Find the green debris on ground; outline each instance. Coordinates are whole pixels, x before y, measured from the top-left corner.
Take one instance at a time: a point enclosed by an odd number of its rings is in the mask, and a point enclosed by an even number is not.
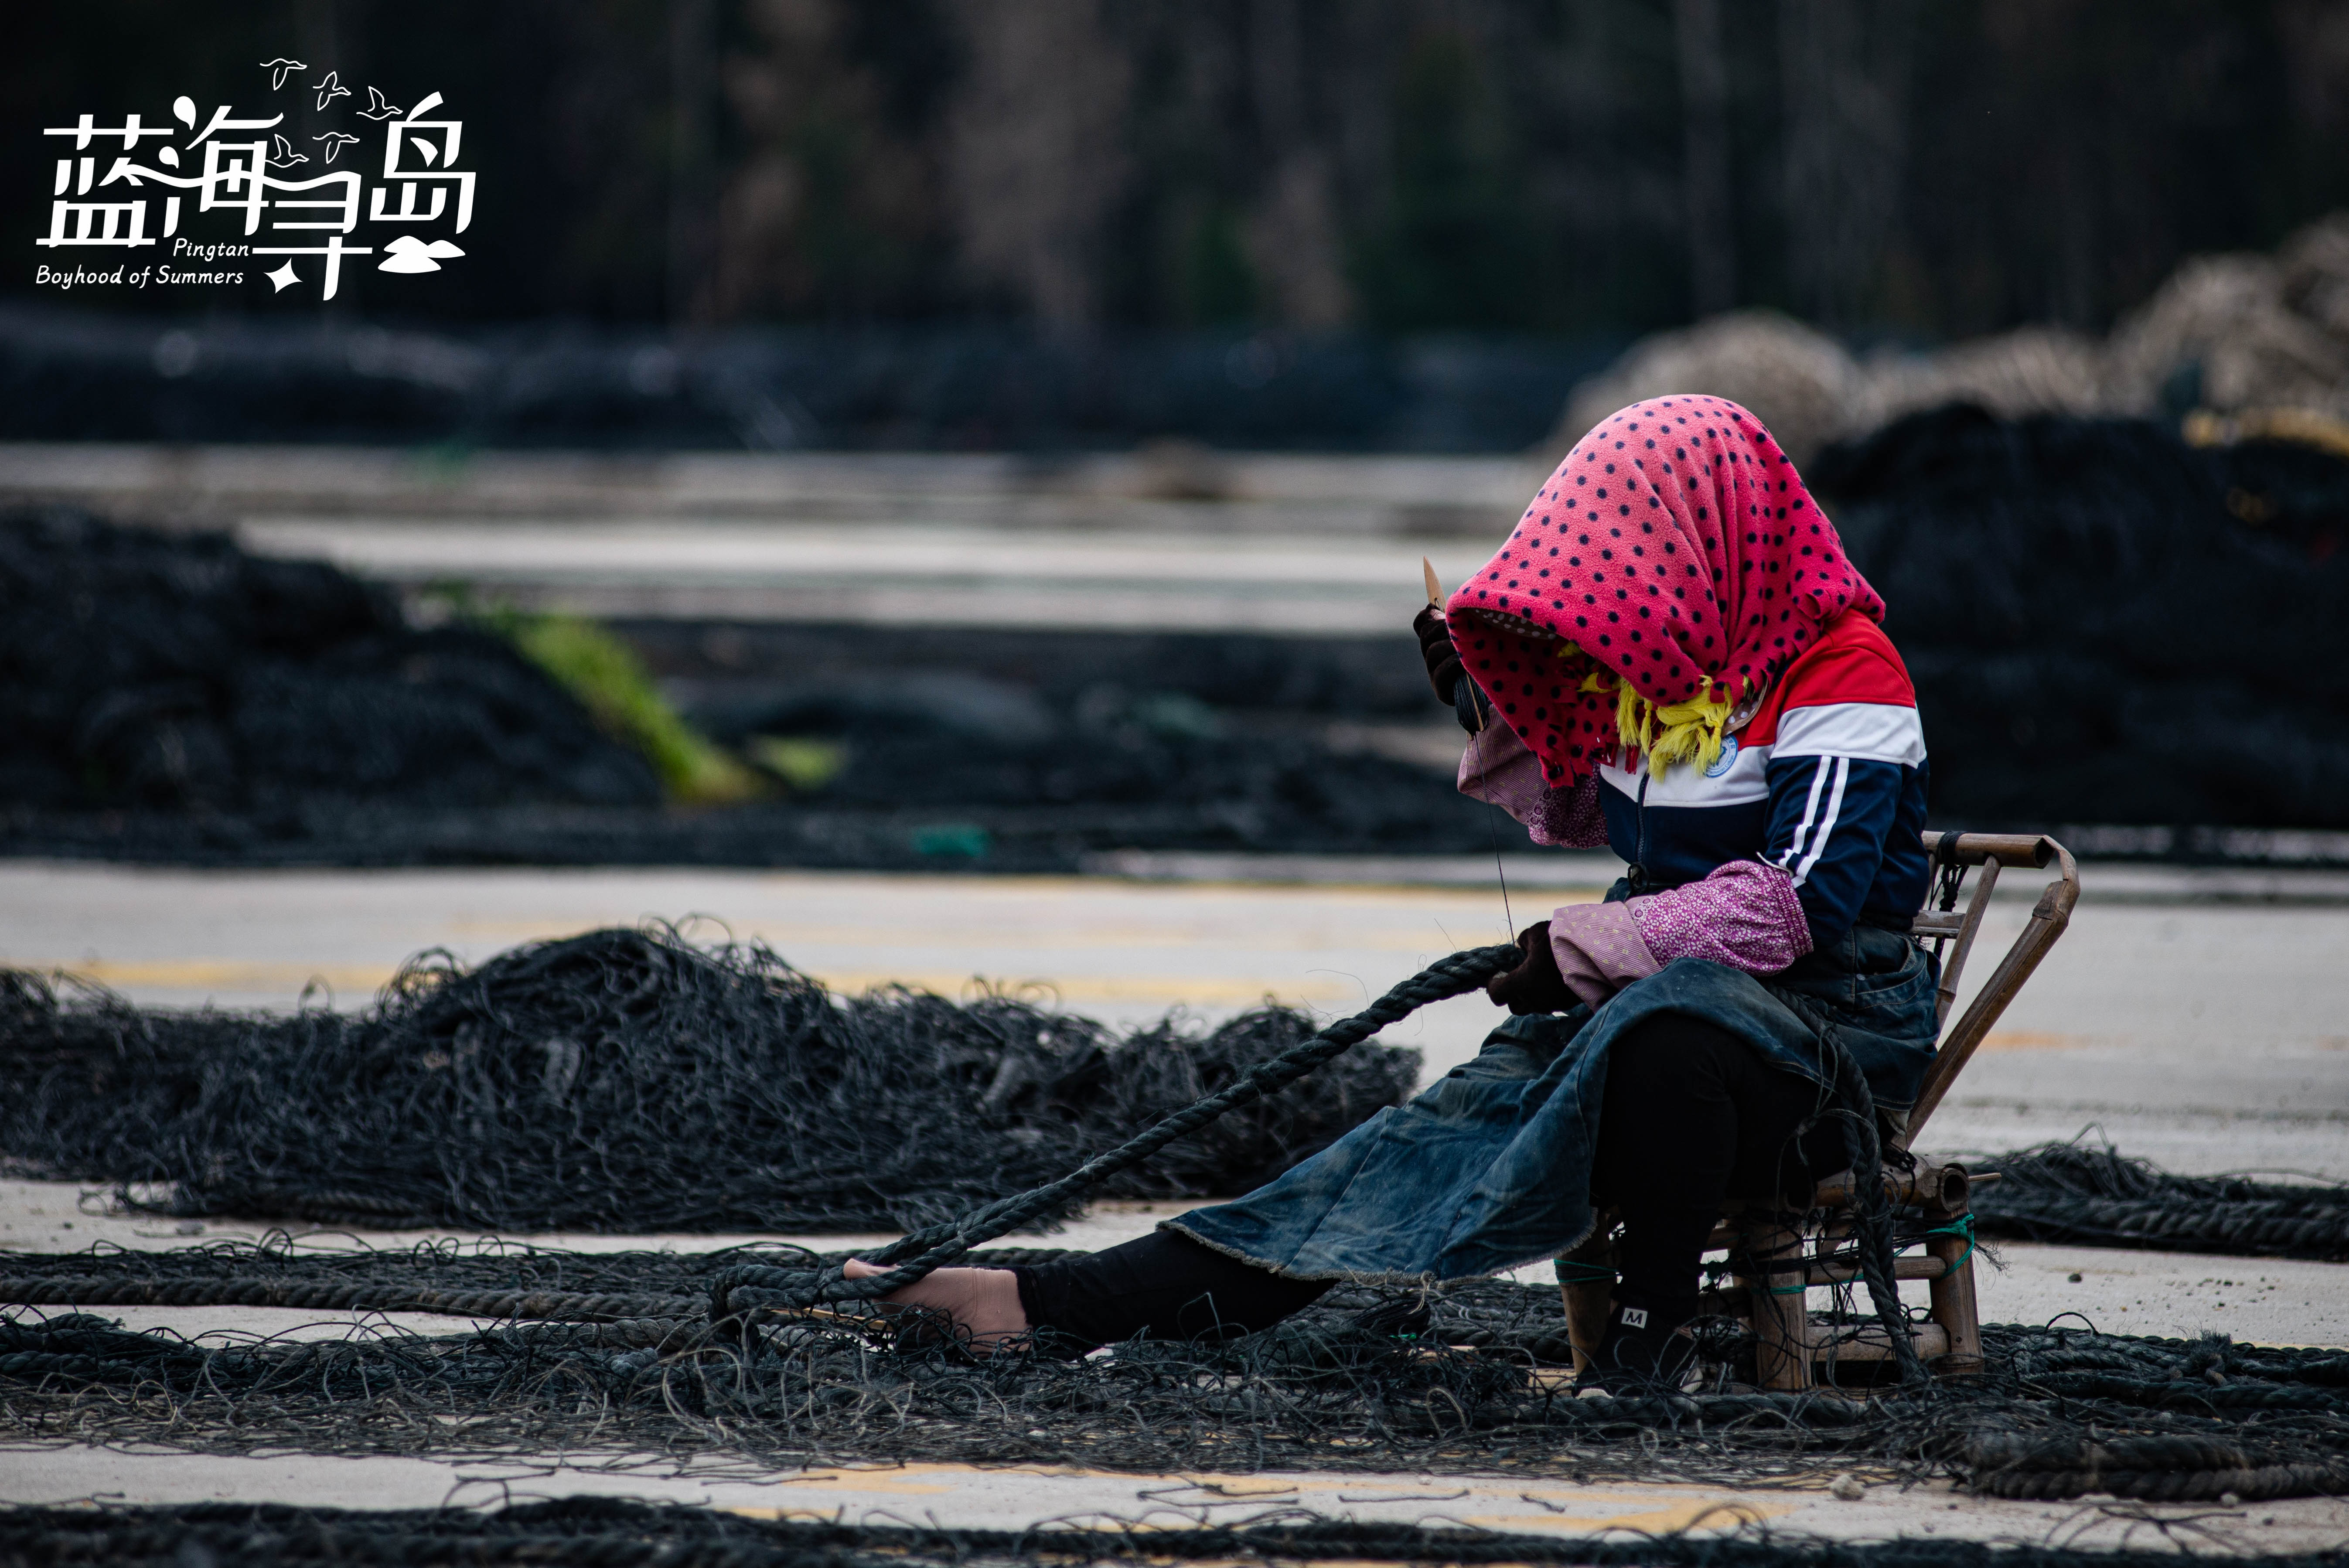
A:
[[[562,614],[529,614],[501,606],[477,615],[574,695],[607,731],[638,748],[652,763],[669,798],[683,804],[730,804],[758,798],[769,791],[761,775],[690,727],[661,696],[641,660],[625,643],[595,622]]]
[[[846,765],[848,754],[844,742],[809,736],[753,735],[743,748],[750,760],[791,787],[795,792],[814,792],[831,783]]]

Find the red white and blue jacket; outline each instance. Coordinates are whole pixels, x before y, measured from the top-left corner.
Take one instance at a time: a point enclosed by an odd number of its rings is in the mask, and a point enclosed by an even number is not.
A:
[[[1656,891],[1699,881],[1730,861],[1759,858],[1790,876],[1816,947],[1835,940],[1863,921],[1903,930],[1926,898],[1930,871],[1923,842],[1929,765],[1912,685],[1898,652],[1875,621],[1847,611],[1782,674],[1750,720],[1724,740],[1721,758],[1710,769],[1681,764],[1654,779],[1636,758],[1601,767],[1598,793],[1609,847],[1632,867],[1632,892]]]

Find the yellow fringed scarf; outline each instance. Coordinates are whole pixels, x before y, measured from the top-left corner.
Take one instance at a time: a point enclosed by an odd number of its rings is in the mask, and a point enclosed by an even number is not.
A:
[[[1585,693],[1616,692],[1617,735],[1627,754],[1636,752],[1645,758],[1651,777],[1660,778],[1673,764],[1691,760],[1708,769],[1718,760],[1723,747],[1723,738],[1735,706],[1710,676],[1703,694],[1689,700],[1658,707],[1610,671],[1593,671],[1584,676],[1578,688]]]

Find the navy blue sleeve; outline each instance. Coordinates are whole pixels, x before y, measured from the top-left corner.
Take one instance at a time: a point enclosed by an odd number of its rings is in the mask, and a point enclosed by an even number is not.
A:
[[[1815,949],[1847,934],[1878,877],[1901,801],[1906,769],[1898,763],[1832,754],[1816,754],[1771,759],[1765,775],[1769,792],[1764,859],[1789,872],[1810,925]]]

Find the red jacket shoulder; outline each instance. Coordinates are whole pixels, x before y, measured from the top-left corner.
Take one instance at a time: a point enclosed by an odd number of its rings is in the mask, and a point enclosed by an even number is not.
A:
[[[1785,670],[1752,726],[1756,742],[1775,735],[1777,716],[1787,709],[1838,704],[1866,704],[1915,707],[1914,689],[1903,660],[1879,624],[1855,610],[1847,610],[1825,628],[1818,640]]]

